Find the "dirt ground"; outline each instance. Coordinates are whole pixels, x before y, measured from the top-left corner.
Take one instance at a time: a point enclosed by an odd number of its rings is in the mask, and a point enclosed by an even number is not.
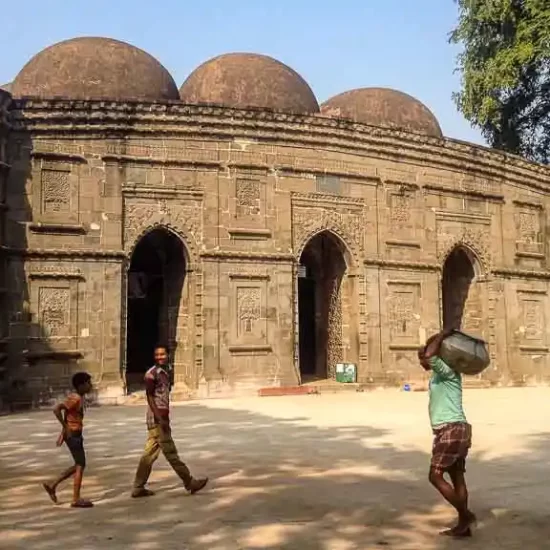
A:
[[[202,494],[188,497],[161,456],[152,474],[151,486],[158,494],[150,499],[134,501],[128,495],[145,436],[143,406],[93,408],[88,411],[85,437],[89,463],[83,493],[94,500],[96,507],[90,510],[70,510],[70,482],[60,490],[61,505],[53,507],[39,484],[71,463],[66,449],[54,447],[58,429],[52,414],[46,411],[0,417],[0,548],[41,550],[72,548],[85,550],[130,548],[136,550],[323,549],[338,550],[378,548],[440,550],[467,547],[473,549],[525,550],[550,548],[550,389],[466,390],[465,403],[468,416],[474,427],[474,444],[467,472],[473,508],[481,519],[473,539],[458,542],[438,536],[438,531],[453,522],[453,514],[428,484],[427,471],[431,439],[427,416],[427,394],[382,390],[369,393],[191,402],[173,407],[173,433],[181,453],[195,474],[209,474],[210,488]]]

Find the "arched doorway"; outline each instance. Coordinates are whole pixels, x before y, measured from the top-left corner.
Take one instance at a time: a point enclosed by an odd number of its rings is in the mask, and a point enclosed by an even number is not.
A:
[[[443,324],[445,328],[452,328],[458,330],[469,330],[476,331],[481,328],[481,302],[476,277],[479,271],[478,262],[474,255],[467,247],[458,246],[450,252],[443,266],[442,283],[442,304]]]
[[[302,382],[312,379],[334,378],[336,364],[342,360],[342,308],[341,291],[342,281],[346,271],[345,247],[338,237],[328,231],[323,231],[312,238],[305,247],[301,255],[298,278],[299,365]]]
[[[173,358],[176,351],[176,335],[179,307],[186,270],[186,257],[183,242],[174,234],[166,228],[156,228],[143,236],[137,244],[132,255],[128,275],[127,316],[126,373],[126,385],[129,392],[140,389],[143,383],[143,374],[152,365],[154,348],[157,343],[162,342],[168,344]]]

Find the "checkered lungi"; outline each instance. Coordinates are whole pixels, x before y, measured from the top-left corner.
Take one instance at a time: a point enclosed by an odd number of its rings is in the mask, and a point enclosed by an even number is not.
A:
[[[446,424],[433,430],[434,436],[431,464],[431,470],[439,473],[443,473],[448,471],[454,467],[459,469],[460,471],[465,472],[465,461],[471,446],[472,438],[472,427],[469,423],[461,422]]]

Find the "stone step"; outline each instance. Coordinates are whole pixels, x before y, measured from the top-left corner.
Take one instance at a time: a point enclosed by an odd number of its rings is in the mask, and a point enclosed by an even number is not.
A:
[[[262,397],[275,396],[308,395],[317,395],[331,393],[356,392],[362,392],[368,387],[358,383],[341,383],[330,381],[319,381],[317,382],[311,382],[300,385],[270,387],[258,389],[258,395]]]

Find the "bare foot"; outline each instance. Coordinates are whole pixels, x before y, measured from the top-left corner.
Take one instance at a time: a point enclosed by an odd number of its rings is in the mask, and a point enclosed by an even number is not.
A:
[[[79,499],[71,504],[71,507],[76,508],[90,508],[94,506],[92,502],[88,500],[83,499]]]
[[[46,483],[45,483],[41,485],[47,493],[54,504],[58,504],[58,501],[55,490]]]

